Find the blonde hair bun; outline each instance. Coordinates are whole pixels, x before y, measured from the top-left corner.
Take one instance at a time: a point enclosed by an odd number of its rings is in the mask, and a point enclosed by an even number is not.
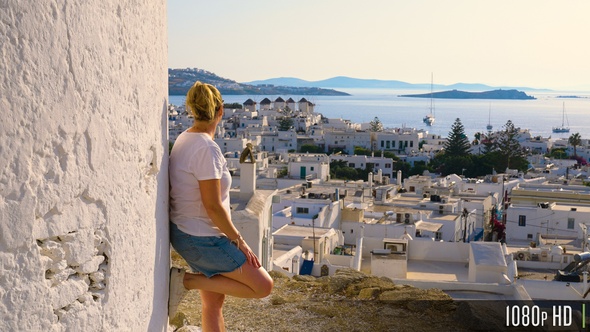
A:
[[[191,112],[194,117],[195,121],[203,121],[212,122],[222,105],[222,100],[220,92],[212,85],[196,81],[189,90],[186,96],[186,107]]]

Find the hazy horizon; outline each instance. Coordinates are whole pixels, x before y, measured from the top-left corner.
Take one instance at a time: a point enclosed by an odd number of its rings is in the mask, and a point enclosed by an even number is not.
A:
[[[590,48],[585,41],[585,32],[590,31],[589,1],[556,2],[532,0],[511,1],[423,0],[408,2],[377,0],[366,3],[348,0],[292,0],[276,1],[266,0],[234,1],[170,0],[168,4],[169,68],[201,68],[240,82],[246,82],[281,77],[292,77],[313,81],[342,76],[364,79],[395,80],[418,84],[429,83],[432,72],[436,84],[477,83],[493,86],[520,86],[567,91],[590,91]]]

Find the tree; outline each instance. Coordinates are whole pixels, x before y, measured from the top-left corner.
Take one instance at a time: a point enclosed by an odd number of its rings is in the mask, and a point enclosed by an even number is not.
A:
[[[379,132],[383,131],[383,127],[382,123],[377,116],[369,123],[370,127],[369,130],[372,132]]]
[[[465,134],[464,127],[459,118],[457,118],[452,126],[447,140],[444,144],[445,156],[452,157],[469,156],[470,142]]]
[[[565,149],[561,148],[553,148],[546,156],[551,158],[558,159],[565,159],[567,154],[566,155]]]
[[[323,148],[316,145],[310,144],[303,144],[300,149],[302,153],[308,153],[306,152],[313,153],[324,153],[324,152]]]
[[[285,107],[286,108],[282,109],[282,114],[283,112],[284,116],[291,117],[293,113],[289,106],[285,106]]]
[[[224,103],[224,109],[242,109],[243,107],[244,106],[240,103],[235,102],[233,103]]]
[[[496,141],[496,147],[500,157],[501,164],[498,166],[504,166],[496,169],[510,168],[512,166],[515,168],[519,168],[524,164],[524,169],[520,170],[526,170],[526,165],[529,165],[526,161],[524,150],[521,146],[518,140],[519,131],[509,119],[503,127],[504,128],[499,134],[499,136]],[[517,165],[521,166],[517,167]]]
[[[573,133],[568,139],[568,143],[573,146],[574,152],[574,156],[577,156],[577,149],[576,151],[577,146],[581,145],[581,135],[578,133]]]
[[[290,130],[294,123],[294,122],[292,118],[287,116],[284,116],[279,120],[278,125],[278,130],[281,131],[286,131]]]
[[[496,139],[496,135],[491,133],[487,133],[489,134],[480,134],[479,141],[480,144],[484,146],[483,150],[483,154],[487,154],[491,152],[495,151]]]
[[[413,166],[410,170],[408,176],[417,175],[423,175],[424,171],[426,171],[433,172],[434,170],[428,165],[427,165],[425,161],[415,161]]]

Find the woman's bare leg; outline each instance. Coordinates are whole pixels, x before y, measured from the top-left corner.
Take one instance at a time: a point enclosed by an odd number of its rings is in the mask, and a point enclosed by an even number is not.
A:
[[[196,289],[228,295],[243,298],[262,298],[269,295],[273,286],[273,280],[263,268],[256,268],[246,262],[242,267],[230,272],[208,278],[202,274],[185,273],[184,284],[187,289]]]
[[[224,301],[226,295],[218,293],[202,290],[200,290],[201,299],[202,307],[202,319],[201,326],[203,332],[221,332],[225,331],[224,320],[223,315],[222,308]]]

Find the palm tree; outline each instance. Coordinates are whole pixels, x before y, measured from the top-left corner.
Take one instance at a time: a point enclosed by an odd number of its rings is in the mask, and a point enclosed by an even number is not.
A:
[[[574,156],[577,156],[577,152],[576,147],[580,145],[581,145],[581,136],[579,133],[575,133],[571,135],[568,140],[568,143],[573,146],[574,152]]]

